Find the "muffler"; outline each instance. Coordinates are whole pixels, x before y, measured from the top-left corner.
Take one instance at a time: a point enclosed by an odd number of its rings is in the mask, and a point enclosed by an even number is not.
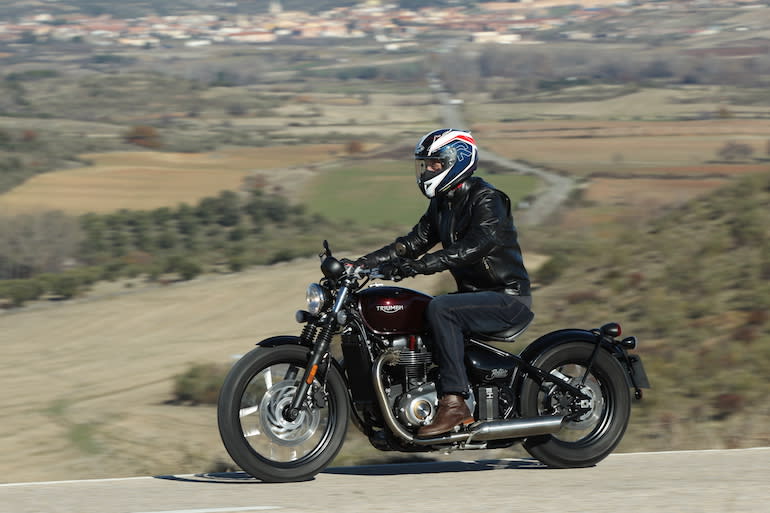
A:
[[[558,432],[566,418],[562,416],[555,416],[515,419],[483,421],[472,424],[468,431],[448,434],[429,439],[423,439],[417,438],[399,424],[389,406],[386,398],[385,387],[380,377],[383,365],[395,365],[400,357],[397,351],[389,351],[384,353],[376,360],[372,373],[375,394],[385,421],[389,428],[395,435],[408,442],[418,445],[434,445],[458,442],[485,441],[551,434]]]
[[[565,420],[565,416],[549,416],[543,417],[495,420],[478,422],[470,426],[470,436],[467,442],[476,441],[483,441],[525,437],[557,433],[562,427]]]

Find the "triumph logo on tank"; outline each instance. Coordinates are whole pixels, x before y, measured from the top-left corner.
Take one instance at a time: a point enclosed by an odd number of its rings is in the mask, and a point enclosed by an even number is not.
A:
[[[388,314],[393,314],[404,310],[404,305],[377,305],[375,310]]]

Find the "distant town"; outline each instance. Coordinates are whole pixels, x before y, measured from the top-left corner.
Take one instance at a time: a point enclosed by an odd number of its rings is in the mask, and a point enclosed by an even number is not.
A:
[[[294,40],[316,40],[320,38],[349,39],[373,39],[383,43],[387,49],[398,49],[405,45],[413,45],[420,36],[443,31],[461,31],[467,34],[469,40],[482,43],[519,44],[537,41],[539,33],[563,30],[558,37],[577,40],[635,38],[649,35],[649,28],[613,32],[584,30],[577,28],[592,21],[621,18],[643,11],[659,12],[662,18],[668,13],[685,13],[691,9],[767,8],[767,3],[756,0],[682,0],[661,1],[577,0],[533,0],[517,2],[486,2],[467,7],[402,9],[393,4],[369,0],[352,7],[337,8],[318,14],[285,10],[279,0],[272,0],[265,15],[194,14],[173,16],[148,16],[129,19],[117,19],[108,15],[54,14],[37,7],[35,12],[17,19],[0,21],[0,44],[26,44],[52,42],[75,42],[106,47],[128,47],[151,48],[172,44],[190,47],[224,44],[262,45]],[[749,24],[732,27],[716,25],[694,29],[688,35],[707,34],[725,30],[747,31],[765,29],[760,19],[755,28]],[[225,0],[222,4],[224,13],[228,4]]]

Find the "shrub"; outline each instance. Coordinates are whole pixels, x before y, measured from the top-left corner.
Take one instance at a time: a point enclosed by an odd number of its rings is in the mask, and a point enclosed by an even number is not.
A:
[[[220,388],[226,374],[229,370],[227,366],[221,364],[207,363],[193,364],[188,370],[179,375],[175,376],[173,393],[175,402],[186,402],[196,404],[216,404]]]
[[[73,273],[63,273],[59,274],[53,275],[49,284],[51,293],[64,299],[68,299],[77,295],[80,289],[81,283],[80,279]]]
[[[298,256],[293,250],[289,249],[279,249],[269,258],[268,262],[270,265],[281,262],[290,261]]]
[[[188,281],[193,279],[202,273],[203,271],[202,267],[196,262],[188,260],[184,260],[180,265],[177,270],[182,280]]]
[[[178,273],[182,280],[190,280],[202,273],[202,268],[198,263],[194,261],[179,255],[174,255],[167,258],[162,272],[169,273]]]
[[[566,300],[568,304],[576,304],[590,302],[596,302],[601,300],[600,296],[597,291],[591,290],[584,290],[570,293],[566,296]]]
[[[550,258],[536,273],[535,277],[541,284],[546,285],[554,282],[565,272],[569,265],[568,258],[560,253]]]
[[[740,412],[743,408],[745,403],[745,399],[742,395],[733,393],[724,393],[717,396],[713,399],[712,404],[716,411],[715,419],[722,420],[733,414]]]
[[[15,307],[23,306],[27,301],[38,300],[45,291],[45,287],[39,280],[33,279],[21,279],[17,280],[12,280],[4,281],[0,290],[0,295],[10,300]]]

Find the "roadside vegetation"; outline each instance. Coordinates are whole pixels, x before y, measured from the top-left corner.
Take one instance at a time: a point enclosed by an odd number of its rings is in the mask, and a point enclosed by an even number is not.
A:
[[[0,237],[0,297],[5,299],[7,307],[16,307],[43,297],[67,299],[77,296],[98,281],[142,276],[153,282],[169,282],[192,279],[205,272],[238,272],[249,266],[270,264],[316,253],[321,237],[337,232],[335,224],[316,214],[306,214],[304,206],[292,205],[282,196],[256,190],[244,198],[231,191],[224,191],[218,196],[205,198],[195,205],[182,204],[174,208],[163,207],[147,211],[120,210],[110,214],[86,214],[76,218],[53,212],[7,219]],[[338,237],[339,243],[348,243],[355,232]]]
[[[561,326],[595,327],[606,321],[617,320],[624,326],[626,334],[636,335],[653,387],[634,408],[634,416],[623,446],[629,450],[693,449],[707,447],[746,447],[770,444],[770,431],[765,420],[770,412],[764,399],[767,391],[766,371],[770,366],[770,228],[765,218],[770,204],[770,174],[764,173],[744,178],[683,205],[640,226],[607,239],[592,237],[588,229],[572,238],[562,232],[552,239],[541,239],[537,249],[554,256],[537,274],[537,311],[541,313],[530,336]]]

